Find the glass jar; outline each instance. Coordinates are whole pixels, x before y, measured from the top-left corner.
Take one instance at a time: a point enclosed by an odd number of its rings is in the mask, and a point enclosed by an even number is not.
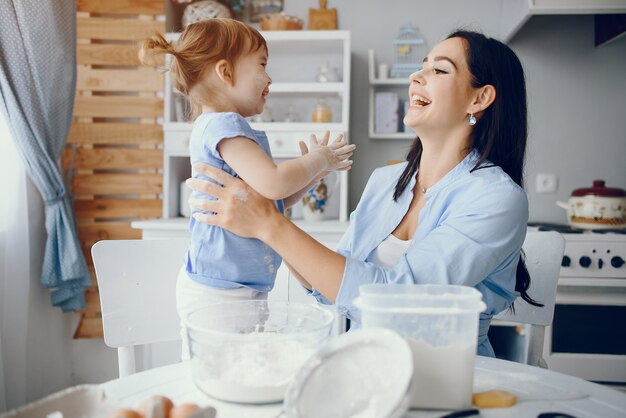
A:
[[[339,81],[339,76],[336,69],[332,67],[327,63],[325,63],[318,68],[316,77],[316,81],[324,83],[325,82],[335,82]]]
[[[317,103],[314,109],[312,116],[312,121],[316,123],[327,123],[332,121],[332,111],[329,105],[325,101],[320,99]]]
[[[286,114],[284,122],[291,123],[296,122],[300,122],[301,118],[299,114],[291,104],[288,108],[287,114]]]

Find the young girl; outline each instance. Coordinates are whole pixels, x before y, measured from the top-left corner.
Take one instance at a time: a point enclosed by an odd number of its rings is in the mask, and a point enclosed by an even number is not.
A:
[[[277,164],[272,159],[268,141],[264,132],[252,129],[245,118],[259,114],[263,111],[271,80],[266,71],[268,52],[265,40],[258,31],[238,21],[229,19],[210,19],[187,26],[174,46],[159,35],[144,42],[139,55],[143,62],[153,62],[153,55],[167,53],[172,55],[170,70],[175,88],[188,98],[197,117],[194,122],[190,140],[190,153],[192,165],[202,162],[241,178],[263,196],[272,199],[280,212],[297,201],[329,171],[348,170],[352,163],[349,159],[355,147],[346,143],[341,136],[328,145],[329,132],[320,141],[312,134],[309,147],[300,142],[303,156]],[[194,309],[218,300],[263,299],[272,288],[282,258],[268,246],[259,240],[242,238],[222,228],[198,222],[192,217],[190,221],[191,244],[177,282],[177,305],[181,318]],[[195,191],[191,198],[210,198]],[[242,192],[236,198],[246,201],[246,194]],[[194,170],[193,177],[207,179]]]

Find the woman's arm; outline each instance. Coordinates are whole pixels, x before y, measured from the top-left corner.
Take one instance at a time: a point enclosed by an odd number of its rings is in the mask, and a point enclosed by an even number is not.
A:
[[[312,134],[310,141],[311,151],[301,157],[288,160],[277,164],[267,156],[258,144],[245,137],[236,137],[221,141],[217,148],[223,160],[249,185],[265,197],[274,200],[283,199],[301,191],[312,179],[325,170],[336,170],[350,167],[352,162],[348,160],[356,146],[342,142],[342,137],[328,145],[328,134],[320,141]]]
[[[330,300],[334,301],[341,285],[346,259],[319,243],[280,214],[271,200],[266,199],[245,183],[214,167],[199,164],[193,167],[199,172],[214,179],[224,186],[221,187],[211,182],[194,179],[187,180],[188,184],[194,189],[216,197],[213,201],[197,199],[191,201],[192,207],[206,212],[202,213],[197,212],[193,215],[198,221],[222,227],[240,236],[260,239],[269,245],[311,285]]]
[[[304,279],[289,263],[285,262],[291,274],[292,275],[297,279],[300,284],[308,290],[311,291],[314,287]]]

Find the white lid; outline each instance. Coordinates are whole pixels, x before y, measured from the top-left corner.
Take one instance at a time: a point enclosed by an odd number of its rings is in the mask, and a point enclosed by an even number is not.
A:
[[[405,339],[392,330],[380,328],[357,329],[337,337],[319,350],[308,360],[295,377],[287,390],[284,401],[284,411],[288,418],[326,418],[330,416],[337,418],[396,418],[402,416],[409,408],[409,390],[413,373],[413,360],[411,350]]]

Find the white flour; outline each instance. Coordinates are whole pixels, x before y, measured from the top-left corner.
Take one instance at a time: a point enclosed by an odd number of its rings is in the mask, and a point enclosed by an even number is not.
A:
[[[411,387],[411,408],[454,409],[461,409],[471,406],[471,397],[473,386],[473,381],[475,350],[475,345],[464,346],[434,347],[415,339],[407,338],[412,350],[414,363],[413,381]]]
[[[211,350],[200,353],[198,357],[193,358],[195,373],[194,379],[199,388],[206,393],[216,398],[229,401],[249,403],[262,403],[279,401],[283,399],[286,388],[302,365],[314,352],[314,348],[300,342],[291,340],[278,340],[276,334],[260,332],[250,334],[238,341],[232,341],[217,345]]]
[[[248,192],[244,189],[235,189],[234,192],[234,197],[243,202],[247,202],[248,198]]]

